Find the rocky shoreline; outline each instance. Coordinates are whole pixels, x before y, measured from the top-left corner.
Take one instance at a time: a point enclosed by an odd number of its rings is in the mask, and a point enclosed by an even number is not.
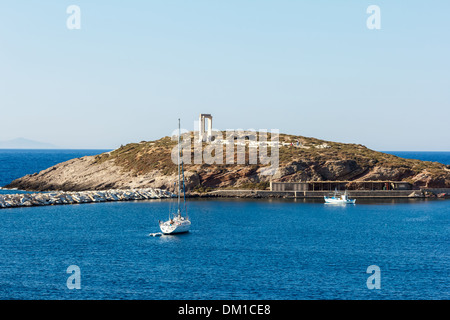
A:
[[[176,194],[160,189],[146,188],[144,189],[133,189],[127,190],[119,189],[115,189],[100,191],[89,191],[69,192],[61,191],[32,193],[0,194],[0,209],[5,208],[30,207],[39,206],[72,204],[95,203],[117,201],[132,201],[171,198],[176,197]],[[257,190],[216,190],[205,193],[190,193],[185,196],[192,198],[249,198],[256,199],[263,198],[267,199],[274,198],[284,198],[321,199],[330,192],[326,191],[295,192],[291,191],[282,192]],[[350,196],[356,198],[388,198],[392,199],[397,198],[450,198],[450,189],[429,189],[427,190],[410,190],[378,191],[354,191],[350,192]]]
[[[145,200],[166,198],[170,198],[174,197],[174,194],[168,191],[159,189],[147,188],[146,189],[126,190],[115,189],[100,191],[91,191],[69,192],[60,191],[43,193],[4,194],[0,194],[0,208],[26,207],[52,205],[75,204],[116,201],[124,201]]]

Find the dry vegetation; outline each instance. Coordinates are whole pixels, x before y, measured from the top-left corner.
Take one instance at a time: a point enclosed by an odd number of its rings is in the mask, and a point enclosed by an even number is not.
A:
[[[296,161],[315,165],[319,167],[327,162],[345,160],[354,160],[362,172],[378,167],[406,172],[404,176],[405,181],[418,174],[424,172],[448,180],[449,167],[439,163],[407,159],[371,150],[360,144],[350,144],[326,141],[308,137],[280,134],[279,139],[280,143],[290,143],[279,148],[279,161],[280,167],[291,164]],[[158,140],[138,143],[132,143],[121,147],[114,151],[97,156],[96,163],[101,163],[108,160],[112,160],[125,171],[131,172],[136,175],[142,175],[157,170],[163,175],[170,175],[176,172],[177,168],[171,158],[171,151],[178,144],[168,136]],[[185,164],[184,170],[197,173],[205,172],[205,170],[214,171],[215,175],[220,175],[230,170],[239,170],[244,168],[255,171],[264,165],[259,164],[253,165],[248,165],[249,153],[249,148],[245,147],[246,165],[227,164]],[[267,182],[260,182],[240,184],[238,188],[267,189]],[[194,150],[192,145],[190,158],[194,159]],[[224,163],[226,159],[226,147],[223,147]],[[237,151],[234,156],[237,161]],[[204,148],[207,143],[202,143]],[[193,132],[190,137],[193,138]]]

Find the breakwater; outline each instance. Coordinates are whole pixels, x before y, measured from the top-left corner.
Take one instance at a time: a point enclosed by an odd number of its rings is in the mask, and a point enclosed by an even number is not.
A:
[[[168,191],[159,189],[147,188],[145,189],[134,189],[124,190],[118,189],[99,191],[59,192],[59,191],[40,193],[8,194],[0,194],[0,208],[26,207],[50,205],[75,204],[114,201],[124,201],[145,200],[166,198],[170,198],[174,197],[174,194]]]

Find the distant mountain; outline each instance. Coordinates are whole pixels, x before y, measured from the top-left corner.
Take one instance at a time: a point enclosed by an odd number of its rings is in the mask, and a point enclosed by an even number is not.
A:
[[[21,137],[15,139],[4,141],[0,141],[0,149],[57,149],[60,148],[56,146],[51,144],[27,139]]]

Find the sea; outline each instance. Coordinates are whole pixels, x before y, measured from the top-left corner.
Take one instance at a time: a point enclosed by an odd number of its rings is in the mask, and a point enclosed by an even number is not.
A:
[[[356,204],[343,206],[327,205],[318,200],[260,199],[221,199],[191,200],[187,202],[187,210],[192,222],[191,232],[181,235],[153,237],[151,233],[159,232],[158,220],[164,220],[175,207],[175,201],[158,200],[0,209],[0,299],[67,300],[137,299],[152,300],[291,300],[342,299],[347,300],[450,299],[450,285],[448,274],[450,267],[450,201],[444,199],[358,200]],[[0,150],[0,185],[4,186],[16,178],[42,170],[54,164],[74,158],[102,153],[110,150]],[[450,152],[388,152],[398,156],[450,164]],[[21,190],[0,190],[4,193],[15,193]]]

